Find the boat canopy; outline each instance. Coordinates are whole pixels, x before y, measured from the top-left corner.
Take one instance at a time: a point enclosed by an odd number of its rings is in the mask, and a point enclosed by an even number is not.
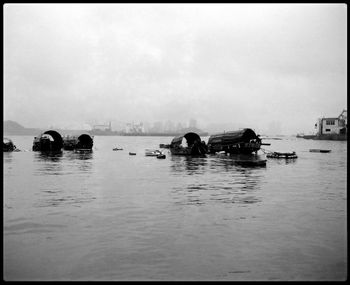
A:
[[[53,139],[52,143],[54,151],[55,150],[60,150],[63,146],[63,140],[61,135],[56,131],[52,130],[48,130],[42,134],[42,136],[46,135],[46,134],[51,136]]]
[[[184,135],[175,137],[172,141],[170,146],[173,147],[177,145],[181,145],[183,138],[185,138],[187,142],[188,146],[189,146],[193,145],[195,141],[201,142],[201,139],[199,135],[193,132],[189,132]]]
[[[93,139],[90,135],[85,133],[86,134],[81,134],[78,138],[78,148],[92,148],[93,144]]]
[[[219,134],[216,134],[209,137],[208,141],[208,145],[214,145],[218,144],[223,145],[233,145],[239,143],[247,143],[258,138],[254,131],[252,129],[246,128],[241,130],[236,131],[232,131]]]

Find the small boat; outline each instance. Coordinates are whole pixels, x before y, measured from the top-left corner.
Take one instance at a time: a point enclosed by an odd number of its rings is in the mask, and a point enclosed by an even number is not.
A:
[[[145,153],[146,156],[157,156],[162,154],[162,152],[158,150],[149,150],[147,149]]]
[[[159,159],[165,159],[166,157],[166,155],[164,154],[160,154],[156,156],[158,160]]]
[[[117,147],[113,148],[113,151],[123,150],[123,148],[120,148]]]
[[[136,153],[134,152],[129,152],[129,155],[136,155]]]
[[[308,151],[313,152],[327,153],[331,152],[331,150],[321,149],[311,149]]]
[[[292,152],[286,153],[276,152],[272,152],[267,154],[266,157],[271,158],[279,158],[290,159],[294,159],[298,157],[294,151]]]
[[[162,148],[170,148],[170,144],[160,144],[159,147]]]

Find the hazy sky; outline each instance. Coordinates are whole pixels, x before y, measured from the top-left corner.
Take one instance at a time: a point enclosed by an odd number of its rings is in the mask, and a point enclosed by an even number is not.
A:
[[[199,127],[206,129],[234,128],[249,127],[262,132],[272,128],[284,134],[293,134],[312,131],[317,118],[324,116],[338,116],[343,109],[347,108],[347,6],[342,4],[70,4],[5,4],[3,9],[4,17],[4,119],[16,121],[26,127],[58,127],[75,128],[112,121],[112,127],[124,122],[142,122],[168,121],[188,123],[191,118],[197,119]]]

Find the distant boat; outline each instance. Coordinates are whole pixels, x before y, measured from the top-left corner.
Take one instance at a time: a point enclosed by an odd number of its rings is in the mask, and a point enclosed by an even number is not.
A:
[[[129,155],[136,155],[136,153],[134,152],[129,152]]]
[[[117,148],[113,148],[113,151],[123,150],[123,148],[121,148],[115,147]]]
[[[265,156],[269,158],[273,158],[290,159],[294,159],[298,158],[298,157],[294,151],[292,152],[288,152],[286,153],[276,152],[269,153]]]
[[[156,156],[158,160],[159,159],[165,159],[166,157],[166,155],[164,154],[160,154]]]
[[[331,152],[331,150],[321,149],[311,149],[308,151],[313,152],[327,153]]]
[[[146,150],[145,155],[148,156],[157,156],[161,154],[162,154],[162,152],[158,150]]]

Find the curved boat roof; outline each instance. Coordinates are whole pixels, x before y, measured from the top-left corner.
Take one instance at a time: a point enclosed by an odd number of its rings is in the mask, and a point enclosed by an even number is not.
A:
[[[189,145],[193,144],[195,140],[201,141],[201,139],[199,135],[193,132],[190,132],[183,135],[175,137],[171,142],[171,145],[179,145],[183,142],[182,141],[184,137]]]
[[[256,133],[251,129],[250,128],[246,128],[241,130],[236,131],[232,131],[218,134],[215,134],[209,137],[208,142],[208,144],[217,144],[215,143],[224,144],[234,144],[242,142],[248,142],[252,139],[256,139],[257,137]]]

